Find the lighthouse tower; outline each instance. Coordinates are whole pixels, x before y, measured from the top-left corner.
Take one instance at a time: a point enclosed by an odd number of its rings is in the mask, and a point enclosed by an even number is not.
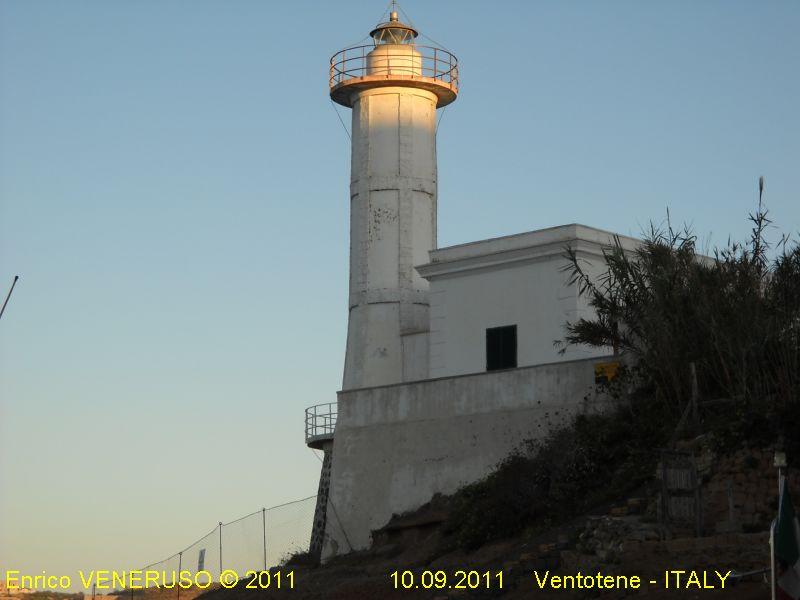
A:
[[[428,252],[436,247],[437,183],[436,141],[436,109],[455,101],[458,91],[457,58],[443,49],[416,45],[417,30],[399,20],[397,12],[391,12],[389,21],[378,25],[371,33],[373,44],[342,50],[331,58],[330,91],[332,101],[352,109],[352,135],[350,200],[350,255],[349,318],[343,384],[345,390],[427,378],[429,310],[428,283],[413,268],[428,261]]]

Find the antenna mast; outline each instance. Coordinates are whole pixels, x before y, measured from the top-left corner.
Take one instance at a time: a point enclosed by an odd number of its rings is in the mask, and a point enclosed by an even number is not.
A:
[[[0,318],[4,312],[12,293],[17,281],[19,278],[19,276],[15,274],[11,287],[3,304],[2,309],[0,309]]]

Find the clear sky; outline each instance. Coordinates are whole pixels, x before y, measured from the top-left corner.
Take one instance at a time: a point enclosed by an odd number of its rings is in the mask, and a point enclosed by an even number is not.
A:
[[[320,461],[303,444],[303,409],[335,398],[343,368],[347,302],[349,142],[326,94],[329,55],[365,36],[382,16],[384,1],[273,2],[265,0],[81,0],[3,0],[0,4],[0,287],[4,296],[14,274],[22,276],[0,325],[1,388],[0,567],[55,572],[143,565],[181,548],[217,524],[260,508],[315,494]],[[439,246],[574,222],[634,235],[669,207],[674,222],[687,221],[713,244],[745,235],[762,173],[773,220],[787,233],[800,228],[800,2],[788,1],[405,1],[402,6],[419,29],[460,57],[461,97],[443,115],[439,132]],[[349,127],[349,110],[338,108]]]

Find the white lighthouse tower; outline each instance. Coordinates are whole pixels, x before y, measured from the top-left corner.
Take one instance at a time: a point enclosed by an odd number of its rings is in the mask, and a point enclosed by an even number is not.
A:
[[[429,261],[429,251],[436,249],[437,184],[436,145],[436,110],[456,100],[458,89],[457,59],[445,49],[416,45],[417,30],[401,22],[393,9],[389,21],[378,25],[371,33],[373,44],[340,50],[330,61],[330,96],[335,102],[352,109],[352,135],[350,201],[350,271],[348,332],[342,391],[426,379],[428,375],[429,285],[414,268]],[[327,507],[332,475],[334,433],[337,421],[336,402],[306,409],[306,442],[309,447],[325,451],[310,546],[311,555],[319,556],[326,540],[336,543],[327,533]]]
[[[362,388],[427,378],[429,312],[428,283],[413,268],[428,261],[428,252],[436,247],[437,183],[436,138],[436,109],[455,101],[458,90],[457,59],[444,49],[416,45],[417,30],[399,20],[397,12],[390,12],[390,21],[380,24],[370,33],[374,44],[339,51],[331,60],[330,94],[333,101],[352,109],[352,139],[350,201],[350,274],[348,330],[343,389]]]

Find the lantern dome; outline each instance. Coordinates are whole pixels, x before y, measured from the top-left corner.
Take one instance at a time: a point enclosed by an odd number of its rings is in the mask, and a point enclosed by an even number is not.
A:
[[[376,45],[389,44],[413,44],[418,33],[414,28],[399,21],[398,13],[392,10],[389,22],[379,24],[370,34]]]

